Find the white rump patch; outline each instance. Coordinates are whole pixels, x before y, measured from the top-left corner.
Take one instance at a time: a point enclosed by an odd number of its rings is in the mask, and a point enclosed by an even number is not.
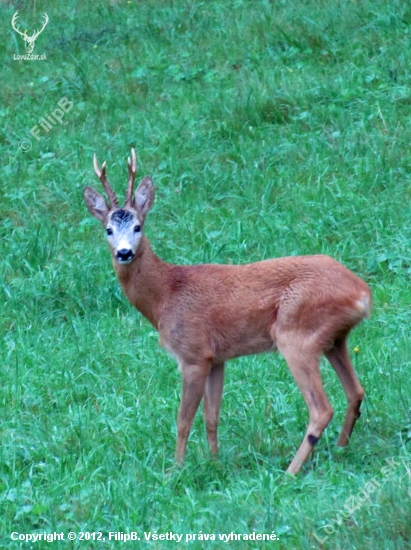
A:
[[[356,306],[359,311],[364,315],[368,317],[370,313],[370,299],[368,294],[364,292],[361,295],[360,299],[358,299],[355,303]]]

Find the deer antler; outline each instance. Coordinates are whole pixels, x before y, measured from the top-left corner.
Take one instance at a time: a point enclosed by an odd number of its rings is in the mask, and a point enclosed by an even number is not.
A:
[[[108,196],[110,203],[111,208],[118,208],[118,201],[115,194],[111,188],[107,180],[105,171],[106,167],[106,162],[102,163],[101,171],[98,165],[96,154],[94,154],[93,161],[94,170],[97,176],[100,180]]]
[[[137,170],[137,166],[136,155],[133,147],[131,150],[131,160],[128,156],[128,162],[129,176],[126,196],[126,200],[125,207],[132,207],[132,199],[133,187],[136,175]]]
[[[45,12],[44,14],[44,22],[42,27],[40,30],[36,30],[30,38],[34,39],[38,37],[39,35],[44,29],[48,23],[49,19],[47,14]]]
[[[19,30],[19,26],[16,27],[16,22],[18,18],[18,11],[16,11],[11,21],[11,24],[14,30],[21,35],[21,36],[26,37],[27,35]]]

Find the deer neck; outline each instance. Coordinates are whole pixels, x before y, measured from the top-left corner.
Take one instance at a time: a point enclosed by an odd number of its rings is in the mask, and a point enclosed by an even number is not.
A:
[[[158,328],[158,321],[167,296],[168,276],[171,266],[163,261],[155,255],[147,238],[143,234],[136,256],[130,264],[122,265],[113,259],[114,268],[124,293],[132,304],[137,309],[152,323],[155,328]]]

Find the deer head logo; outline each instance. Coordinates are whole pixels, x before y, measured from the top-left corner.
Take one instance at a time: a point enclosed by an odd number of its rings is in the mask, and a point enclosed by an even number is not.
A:
[[[16,11],[12,19],[11,24],[14,30],[19,34],[20,34],[25,42],[25,47],[28,54],[32,53],[34,48],[36,39],[41,33],[47,25],[49,19],[46,13],[44,13],[44,20],[43,25],[41,29],[34,32],[32,36],[27,36],[27,30],[24,31],[24,33],[19,30],[19,26],[16,26],[16,22],[18,18],[18,11]]]

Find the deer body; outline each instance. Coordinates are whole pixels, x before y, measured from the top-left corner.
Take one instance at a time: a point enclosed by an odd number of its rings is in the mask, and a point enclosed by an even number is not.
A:
[[[337,332],[341,332],[358,323],[368,312],[368,302],[362,299],[369,296],[368,286],[350,271],[330,257],[320,255],[286,257],[242,265],[203,264],[191,266],[178,266],[162,262],[153,252],[148,241],[145,237],[141,245],[141,251],[132,263],[124,266],[114,261],[114,267],[124,293],[132,305],[142,313],[160,333],[162,345],[183,361],[210,360],[224,361],[236,357],[264,352],[277,349],[277,332],[298,329],[309,333],[312,340],[317,338],[320,352],[332,346]],[[354,291],[347,293],[346,283],[356,285]]]
[[[155,196],[150,178],[144,178],[136,192],[134,202],[129,191],[125,209],[118,209],[116,204],[102,205],[102,197],[90,188],[86,188],[85,196],[90,212],[97,217],[112,231],[113,213],[125,210],[133,215],[129,225],[139,229],[135,243],[129,231],[129,242],[125,239],[125,229],[110,243],[115,271],[126,297],[153,325],[160,332],[160,343],[176,357],[182,374],[183,388],[178,418],[178,435],[176,460],[181,462],[184,458],[189,431],[200,402],[204,398],[204,415],[211,452],[217,453],[217,430],[223,385],[224,365],[228,359],[277,349],[284,357],[303,395],[309,411],[309,425],[303,441],[288,469],[290,473],[297,473],[312,451],[315,444],[332,417],[333,412],[323,388],[319,370],[319,359],[323,353],[337,372],[346,393],[348,404],[345,421],[338,443],[341,447],[347,445],[359,411],[364,392],[355,375],[348,355],[346,342],[349,331],[370,313],[371,293],[365,282],[332,258],[323,255],[286,257],[241,265],[204,264],[188,266],[179,266],[165,263],[154,254],[147,238],[141,234],[141,228]],[[95,170],[106,187],[105,164],[101,173],[95,163]],[[133,151],[133,165],[129,160],[130,180],[135,169],[135,159]]]

